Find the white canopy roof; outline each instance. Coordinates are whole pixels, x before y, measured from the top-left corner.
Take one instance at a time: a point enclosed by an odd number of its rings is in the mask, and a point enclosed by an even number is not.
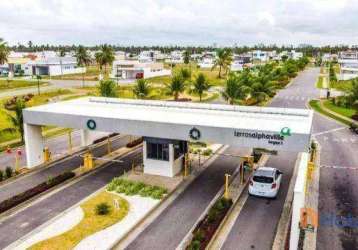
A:
[[[97,124],[96,128],[100,131],[125,133],[137,135],[177,139],[188,139],[188,130],[193,127],[211,130],[202,134],[204,139],[218,141],[224,143],[231,144],[232,130],[246,133],[268,133],[277,134],[281,132],[283,128],[289,128],[292,135],[304,136],[304,144],[308,143],[310,138],[313,114],[312,110],[277,108],[253,107],[194,103],[186,103],[166,101],[132,100],[126,99],[95,97],[87,97],[74,100],[54,103],[24,109],[24,123],[36,125],[55,125],[63,127],[69,127],[86,129],[86,121],[93,119]],[[231,131],[229,136],[225,134],[227,130]],[[225,133],[219,130],[224,129]]]

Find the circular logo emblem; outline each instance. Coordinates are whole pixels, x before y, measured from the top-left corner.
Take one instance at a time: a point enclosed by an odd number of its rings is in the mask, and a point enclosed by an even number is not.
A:
[[[282,136],[291,136],[291,129],[287,127],[285,127],[281,129],[280,134]]]
[[[91,130],[95,130],[96,128],[96,122],[93,120],[91,119],[87,121],[87,127]]]
[[[190,138],[194,140],[196,140],[200,139],[201,135],[200,131],[196,128],[195,127],[191,129],[189,133]]]

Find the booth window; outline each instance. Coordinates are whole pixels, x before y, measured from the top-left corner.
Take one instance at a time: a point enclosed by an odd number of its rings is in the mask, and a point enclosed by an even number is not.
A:
[[[147,142],[147,158],[151,159],[160,160],[169,161],[169,145],[166,143],[153,143]]]

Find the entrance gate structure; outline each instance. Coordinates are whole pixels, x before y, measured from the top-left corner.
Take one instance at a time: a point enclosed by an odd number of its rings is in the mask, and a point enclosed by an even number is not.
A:
[[[91,133],[99,131],[113,133],[119,133],[144,137],[143,154],[144,172],[168,176],[174,176],[181,170],[183,163],[183,156],[187,149],[187,141],[203,141],[248,148],[264,148],[272,150],[284,151],[307,152],[310,144],[313,114],[312,110],[262,107],[253,107],[194,103],[183,103],[167,101],[134,100],[113,98],[95,97],[86,97],[78,99],[48,104],[24,109],[23,113],[24,119],[24,129],[27,159],[27,167],[31,168],[43,162],[43,140],[40,126],[48,125],[69,128],[80,129],[82,136],[82,147],[90,144]]]

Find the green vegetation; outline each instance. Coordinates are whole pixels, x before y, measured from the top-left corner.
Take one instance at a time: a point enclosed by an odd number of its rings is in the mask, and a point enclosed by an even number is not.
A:
[[[95,54],[95,59],[101,71],[104,65],[104,70],[105,76],[107,73],[107,67],[109,67],[113,62],[115,60],[114,51],[112,47],[106,44],[100,46],[100,51]]]
[[[167,192],[168,191],[164,188],[156,186],[147,185],[141,182],[133,181],[118,177],[119,178],[114,178],[107,186],[107,191],[113,191],[119,193],[123,193],[128,196],[139,195],[143,197],[150,197],[154,199],[162,199]]]
[[[201,103],[203,95],[205,91],[207,91],[210,87],[210,86],[204,74],[203,73],[199,73],[194,82],[193,87],[194,87],[193,90],[195,94],[196,92],[199,96],[199,100]]]
[[[332,114],[323,110],[320,104],[320,101],[318,100],[311,100],[309,103],[310,107],[317,112],[318,112],[322,114],[338,121],[347,125],[350,125],[350,122],[346,121],[346,120]]]
[[[41,250],[50,249],[54,250],[67,249],[73,249],[81,240],[114,224],[122,220],[127,214],[129,210],[129,205],[127,201],[115,195],[104,191],[91,198],[80,205],[84,213],[84,217],[81,222],[68,231],[62,234],[40,242],[30,247],[31,250]],[[109,208],[107,214],[97,214],[97,208],[98,204],[107,204]],[[117,200],[119,204],[119,208],[117,209],[108,204],[113,204]]]
[[[323,88],[323,76],[319,76],[319,77],[316,83],[316,88],[321,88],[319,89]]]
[[[136,97],[140,99],[144,99],[145,98],[149,95],[150,91],[150,85],[147,80],[143,79],[138,79],[136,82],[136,84],[133,89],[133,92]]]
[[[221,78],[221,74],[223,69],[225,72],[225,74],[227,74],[230,68],[230,66],[233,60],[233,54],[231,49],[223,48],[225,49],[218,49],[217,52],[217,57],[214,62],[214,64],[212,68],[212,70],[218,68],[219,68],[218,77],[219,78]]]
[[[22,80],[14,79],[0,79],[0,90],[7,90],[19,88],[33,87],[38,85],[44,85],[48,83],[42,81],[38,83],[37,81]]]
[[[9,54],[10,56],[10,51],[9,47],[8,47],[6,42],[1,38],[0,39],[0,65],[2,65],[6,63],[8,59]]]
[[[110,213],[110,208],[111,208],[108,204],[107,202],[102,202],[98,204],[97,203],[95,210],[97,215],[106,215]]]
[[[333,102],[335,101],[331,99],[329,100],[325,100],[323,103],[324,107],[330,110],[346,117],[351,119],[351,117],[355,114],[355,110],[352,108],[347,108],[339,106],[338,106]]]
[[[174,100],[178,100],[179,98],[179,94],[185,91],[185,86],[184,82],[185,80],[181,74],[175,74],[172,78],[170,83],[167,86],[169,93],[173,95],[174,96]]]
[[[99,89],[100,96],[107,97],[117,97],[117,86],[115,82],[111,80],[101,80],[98,86],[98,91]]]
[[[80,45],[79,46],[76,51],[76,56],[75,54],[77,61],[77,65],[81,67],[87,67],[91,62],[91,58],[90,54],[89,54],[84,46]],[[84,87],[85,79],[85,73],[82,73],[82,84]]]

